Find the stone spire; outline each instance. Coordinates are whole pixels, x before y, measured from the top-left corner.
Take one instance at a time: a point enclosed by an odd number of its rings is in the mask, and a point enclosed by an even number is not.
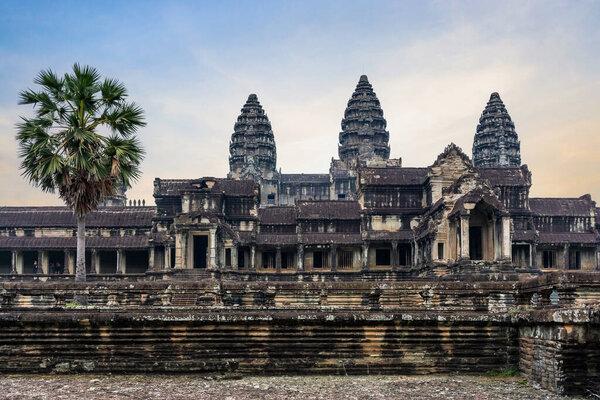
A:
[[[473,148],[473,163],[475,167],[485,168],[510,167],[517,167],[521,165],[520,144],[514,125],[498,93],[494,92],[491,95],[486,107],[482,112],[474,139]]]
[[[356,159],[364,160],[383,159],[388,159],[390,151],[389,143],[389,134],[386,130],[386,123],[380,103],[370,84],[366,75],[362,75],[353,94],[348,102],[341,125],[342,131],[339,135],[339,157],[343,161],[352,163]]]
[[[229,178],[244,179],[252,178],[256,180],[269,177],[276,172],[276,149],[274,137],[269,120],[258,100],[256,94],[250,94],[247,101],[243,107],[235,125],[230,144],[230,169]]]

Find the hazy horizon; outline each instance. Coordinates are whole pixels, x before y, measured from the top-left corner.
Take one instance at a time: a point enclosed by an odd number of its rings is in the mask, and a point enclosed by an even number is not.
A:
[[[521,142],[521,157],[533,173],[532,197],[579,197],[587,192],[600,201],[600,54],[600,1],[564,2],[394,2],[340,1],[314,2],[128,2],[62,3],[26,2],[0,3],[0,182],[0,205],[62,205],[57,195],[46,194],[30,185],[20,175],[14,137],[19,115],[31,115],[31,107],[17,105],[19,91],[35,87],[33,80],[40,70],[50,68],[62,75],[76,62],[92,65],[104,76],[118,78],[127,86],[131,98],[146,110],[148,125],[138,134],[148,154],[142,165],[143,177],[128,193],[128,199],[144,199],[152,205],[153,178],[225,177],[228,171],[229,142],[236,118],[250,93],[256,93],[272,124],[277,148],[277,167],[284,173],[327,173],[332,156],[337,158],[337,141],[344,110],[361,74],[367,75],[380,101],[389,127],[391,158],[402,157],[403,166],[422,167],[430,166],[446,145],[453,141],[470,156],[478,119],[492,92],[498,92],[514,122]]]

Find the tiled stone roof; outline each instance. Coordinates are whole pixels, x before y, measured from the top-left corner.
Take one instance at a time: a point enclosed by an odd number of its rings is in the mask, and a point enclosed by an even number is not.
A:
[[[539,232],[539,242],[542,243],[558,244],[565,243],[577,243],[592,244],[597,243],[599,239],[597,234],[593,233],[577,233],[563,232],[559,233],[549,232]]]
[[[297,210],[295,206],[281,206],[277,207],[271,207],[263,208],[259,209],[259,219],[261,224],[266,225],[291,225],[296,224],[296,214]]]
[[[280,180],[282,184],[305,183],[325,183],[330,184],[330,178],[329,174],[281,174]]]
[[[591,201],[586,198],[530,198],[529,201],[531,211],[538,216],[571,216],[590,217],[593,211]]]
[[[7,249],[76,249],[76,237],[31,237],[23,236],[21,237],[0,237],[0,248]],[[113,249],[120,248],[141,249],[148,248],[148,236],[126,236],[124,237],[117,236],[113,237],[86,237],[86,249]]]
[[[76,228],[76,220],[72,212],[66,207],[0,207],[0,227],[7,228],[17,227],[26,228],[45,227],[68,228]],[[101,208],[87,216],[86,221],[86,227],[91,228],[146,228],[150,229],[152,225],[152,218],[156,213],[156,207],[150,206],[148,207],[111,207]]]
[[[297,201],[298,213],[298,219],[319,219],[342,220],[353,220],[360,219],[360,206],[358,202],[354,201],[341,201],[328,200],[324,201]]]
[[[483,179],[487,180],[491,186],[526,186],[531,183],[528,181],[527,170],[517,167],[507,167],[505,168],[478,168],[477,171]]]
[[[426,181],[428,174],[428,169],[426,168],[386,167],[388,168],[362,168],[360,174],[362,182],[367,185],[400,186],[422,185]]]

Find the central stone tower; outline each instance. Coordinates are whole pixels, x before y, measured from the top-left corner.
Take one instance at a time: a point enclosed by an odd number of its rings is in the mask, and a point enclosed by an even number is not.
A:
[[[355,164],[357,160],[384,160],[389,158],[390,151],[389,142],[389,132],[385,130],[387,124],[379,101],[366,75],[362,75],[354,92],[348,102],[341,125],[342,131],[339,135],[339,145],[338,149],[340,160],[344,162],[349,166]]]
[[[276,147],[273,132],[268,118],[259,102],[256,94],[250,94],[235,124],[230,144],[230,170],[229,177],[236,179],[253,179],[257,181],[261,178],[271,178],[276,171]]]
[[[473,163],[475,167],[486,168],[511,167],[518,167],[521,165],[520,144],[517,134],[515,130],[515,126],[507,110],[498,93],[492,93],[486,106],[481,115],[474,139],[473,148]]]

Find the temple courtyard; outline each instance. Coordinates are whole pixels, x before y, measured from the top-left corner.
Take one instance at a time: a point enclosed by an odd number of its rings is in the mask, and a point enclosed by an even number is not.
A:
[[[231,400],[254,399],[441,399],[525,399],[529,400],[544,399],[576,399],[585,397],[566,397],[529,386],[522,377],[512,376],[433,375],[429,376],[286,376],[264,377],[179,375],[5,375],[0,377],[0,392],[3,399],[137,399],[226,399]]]

